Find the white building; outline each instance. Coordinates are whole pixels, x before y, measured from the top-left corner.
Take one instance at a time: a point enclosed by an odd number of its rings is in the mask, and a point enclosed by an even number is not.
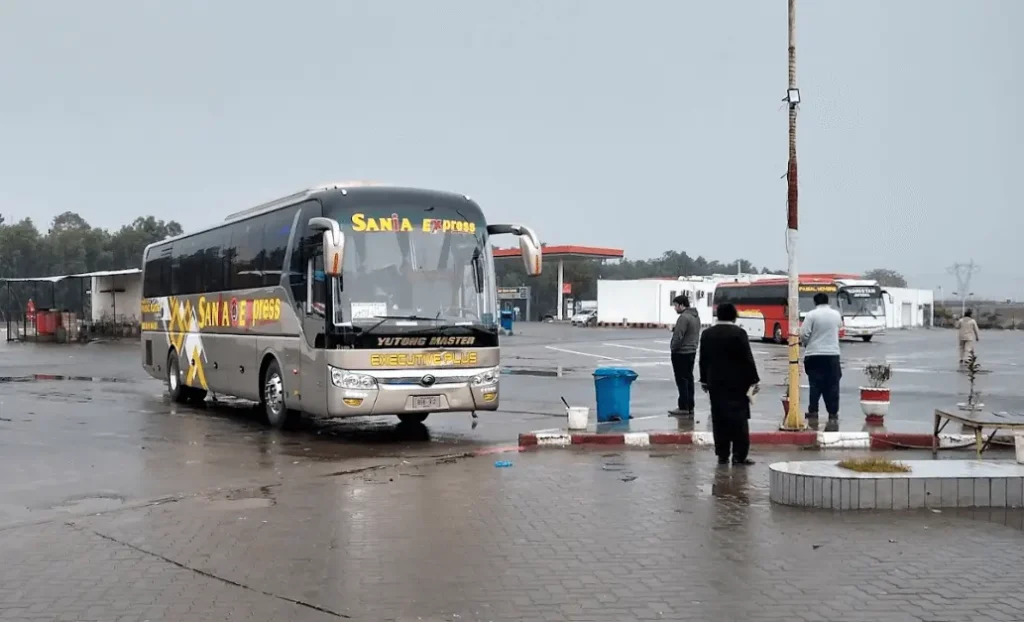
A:
[[[702,325],[710,325],[713,321],[711,305],[716,282],[707,277],[693,277],[674,279],[598,280],[597,287],[598,305],[598,323],[610,325],[657,326],[673,326],[677,318],[672,302],[677,295],[686,294],[699,314]]]
[[[934,294],[932,290],[888,287],[884,289],[890,294],[884,299],[886,314],[886,329],[897,329],[928,326],[932,326],[934,318]]]
[[[91,310],[91,318],[94,323],[102,322],[137,323],[141,320],[142,272],[138,269],[97,272],[74,276],[90,278]]]
[[[699,314],[703,326],[713,324],[712,306],[714,291],[718,283],[778,278],[783,275],[722,275],[703,277],[681,277],[674,279],[597,280],[598,325],[626,325],[640,327],[671,327],[678,318],[671,303],[675,296],[686,293]],[[886,314],[886,329],[932,326],[935,300],[932,291],[906,288],[886,288],[890,295],[884,299]]]

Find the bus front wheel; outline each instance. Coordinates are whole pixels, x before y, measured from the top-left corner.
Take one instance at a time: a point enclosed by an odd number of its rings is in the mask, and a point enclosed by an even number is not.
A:
[[[773,339],[776,344],[784,344],[784,338],[783,331],[780,324],[775,324],[773,332]]]
[[[290,423],[291,413],[287,407],[282,373],[279,364],[272,358],[267,365],[262,375],[260,392],[262,416],[266,424],[276,429],[282,429]]]
[[[422,424],[428,417],[429,413],[404,413],[397,415],[401,424]]]

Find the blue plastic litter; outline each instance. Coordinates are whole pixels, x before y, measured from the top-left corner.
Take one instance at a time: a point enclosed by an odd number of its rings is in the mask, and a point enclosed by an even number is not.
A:
[[[503,468],[512,467],[513,465],[514,464],[510,461],[504,460],[498,460],[500,461],[496,461],[494,466],[497,468]]]
[[[603,423],[617,421],[628,421],[630,417],[630,406],[631,384],[639,376],[636,372],[628,368],[614,367],[603,367],[595,370],[593,374],[595,385],[597,408],[597,423]]]

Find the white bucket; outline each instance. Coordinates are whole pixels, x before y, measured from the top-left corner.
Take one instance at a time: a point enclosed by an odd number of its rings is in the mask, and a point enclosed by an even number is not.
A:
[[[569,407],[567,411],[568,419],[568,428],[575,430],[586,429],[589,419],[589,407]]]
[[[1024,431],[1016,431],[1014,436],[1016,455],[1016,460],[1018,464],[1024,464]]]

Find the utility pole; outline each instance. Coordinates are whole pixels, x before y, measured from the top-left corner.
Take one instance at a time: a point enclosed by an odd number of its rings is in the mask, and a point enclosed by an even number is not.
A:
[[[961,302],[961,318],[966,310],[966,303],[967,299],[970,294],[970,284],[974,273],[981,268],[971,259],[968,263],[964,264],[959,262],[948,268],[948,272],[956,278],[958,290],[954,294],[959,295]]]
[[[796,130],[798,106],[800,102],[800,95],[796,83],[795,0],[788,0],[788,84],[786,100],[789,108],[789,151],[787,175],[787,234],[788,274],[788,320],[789,328],[788,351],[788,389],[789,407],[784,421],[779,429],[793,431],[802,430],[806,427],[800,405],[800,383],[799,362],[800,356],[799,333],[799,277],[796,258],[798,223],[798,174],[796,144]]]

